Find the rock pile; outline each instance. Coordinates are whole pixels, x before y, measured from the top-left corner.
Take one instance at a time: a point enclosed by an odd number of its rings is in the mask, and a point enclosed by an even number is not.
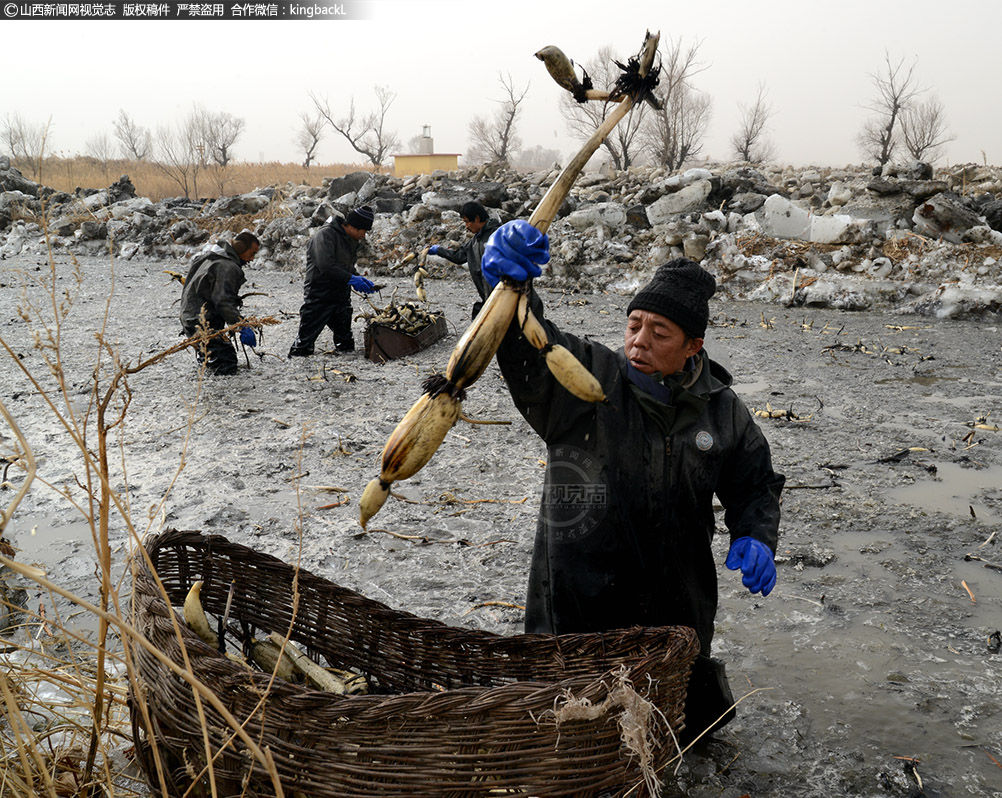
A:
[[[1002,309],[1002,168],[968,164],[935,171],[927,164],[917,162],[873,172],[862,167],[794,169],[790,167],[717,164],[669,175],[663,168],[637,167],[619,173],[607,168],[580,176],[550,230],[552,259],[540,281],[570,290],[631,292],[668,258],[684,255],[700,261],[717,276],[722,296],[849,309],[882,308],[940,316],[984,315]],[[48,246],[91,254],[112,251],[120,258],[186,259],[207,240],[226,230],[253,229],[263,244],[254,268],[303,269],[305,247],[313,230],[333,214],[344,213],[356,204],[369,204],[376,212],[376,223],[359,258],[360,270],[372,275],[409,272],[406,256],[436,242],[459,243],[466,235],[457,211],[469,200],[477,200],[503,221],[528,217],[559,173],[558,167],[530,174],[481,168],[400,178],[363,171],[328,180],[321,188],[289,184],[213,200],[170,199],[156,203],[138,196],[127,175],[106,189],[61,193],[29,181],[0,157],[0,258],[41,250]],[[433,255],[426,264],[433,277],[462,277],[463,271]]]

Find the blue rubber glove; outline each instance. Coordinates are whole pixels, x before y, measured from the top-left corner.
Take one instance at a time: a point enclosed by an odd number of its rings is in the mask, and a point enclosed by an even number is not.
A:
[[[439,250],[439,245],[433,243],[428,249],[428,255],[437,255]]]
[[[767,545],[750,537],[742,537],[734,541],[729,551],[725,564],[729,570],[742,570],[742,583],[752,593],[761,592],[763,597],[768,595],[776,583],[777,577],[773,554]]]
[[[524,220],[514,220],[499,227],[489,238],[481,262],[481,270],[488,285],[493,289],[502,278],[506,276],[519,283],[541,275],[540,265],[549,262],[548,237]]]
[[[352,275],[348,281],[348,285],[364,294],[371,294],[374,290],[374,285],[371,281],[364,277],[359,275]]]
[[[240,342],[246,346],[255,347],[256,345],[256,337],[252,328],[248,327],[244,327],[240,329]]]

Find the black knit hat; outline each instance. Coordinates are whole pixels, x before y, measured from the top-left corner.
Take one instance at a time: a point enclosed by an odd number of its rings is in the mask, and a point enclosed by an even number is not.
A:
[[[361,206],[351,210],[348,214],[345,220],[345,224],[349,225],[362,230],[371,230],[374,220],[374,214],[372,210],[369,206]]]
[[[716,291],[716,281],[712,275],[695,262],[684,258],[669,261],[658,268],[652,280],[637,293],[627,308],[627,315],[635,309],[647,310],[662,315],[678,324],[687,335],[694,338],[703,338],[709,318],[709,299]]]

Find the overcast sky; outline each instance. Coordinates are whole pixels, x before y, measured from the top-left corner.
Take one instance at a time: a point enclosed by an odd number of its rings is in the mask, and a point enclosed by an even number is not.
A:
[[[559,150],[565,158],[577,148],[557,108],[561,91],[532,53],[554,43],[577,61],[586,62],[608,45],[624,58],[638,51],[647,28],[686,46],[698,42],[702,70],[693,83],[712,97],[713,113],[704,154],[715,159],[730,158],[728,141],[740,122],[739,103],[751,104],[761,83],[774,112],[767,134],[781,163],[835,165],[863,162],[854,141],[876,93],[870,75],[883,67],[886,49],[893,63],[915,64],[916,79],[941,100],[954,137],[939,163],[1002,162],[1002,104],[998,100],[1002,61],[990,41],[1002,27],[1002,3],[929,0],[718,0],[714,2],[549,0],[486,2],[455,0],[367,0],[365,21],[0,21],[0,117],[14,111],[33,124],[51,119],[51,149],[66,154],[85,151],[88,138],[113,132],[112,123],[122,108],[139,124],[151,129],[183,119],[195,103],[245,119],[247,128],[235,147],[238,160],[303,160],[293,141],[301,112],[311,110],[310,91],[327,97],[335,111],[353,99],[361,112],[375,107],[374,86],[385,85],[397,94],[387,120],[404,145],[430,124],[437,152],[467,152],[469,123],[474,114],[491,114],[502,95],[498,73],[510,73],[518,87],[530,84],[519,129],[524,144]],[[363,160],[331,131],[318,152],[323,163]]]

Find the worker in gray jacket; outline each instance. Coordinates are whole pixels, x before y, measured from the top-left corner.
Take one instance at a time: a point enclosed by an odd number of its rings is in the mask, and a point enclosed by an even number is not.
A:
[[[428,251],[428,255],[437,255],[457,264],[466,263],[473,283],[479,295],[479,300],[475,303],[472,316],[476,316],[490,289],[485,283],[481,271],[481,262],[485,246],[491,235],[499,226],[499,222],[490,217],[485,208],[479,203],[471,201],[464,204],[461,209],[460,214],[467,230],[473,236],[457,248],[449,248],[442,245],[432,245]]]
[[[180,319],[184,334],[189,337],[195,335],[204,317],[207,332],[211,334],[242,319],[239,289],[247,280],[242,267],[253,259],[261,245],[256,236],[249,232],[242,232],[235,237],[232,243],[220,241],[201,250],[193,259],[184,283],[181,300]],[[236,373],[238,364],[236,351],[228,335],[214,335],[196,350],[199,363],[205,363],[207,373],[215,375],[231,375]],[[250,326],[240,329],[241,342],[250,346],[256,346],[256,337]]]

